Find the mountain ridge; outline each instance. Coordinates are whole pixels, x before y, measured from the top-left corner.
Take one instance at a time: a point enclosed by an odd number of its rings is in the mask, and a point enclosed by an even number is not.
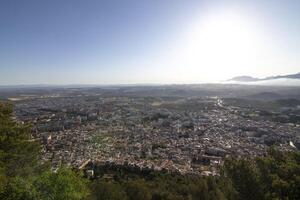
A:
[[[269,80],[280,79],[286,78],[291,79],[300,79],[300,71],[299,73],[284,75],[271,76],[263,78],[257,78],[250,76],[239,76],[233,77],[233,78],[228,80],[228,81],[232,81],[247,82],[253,82]]]

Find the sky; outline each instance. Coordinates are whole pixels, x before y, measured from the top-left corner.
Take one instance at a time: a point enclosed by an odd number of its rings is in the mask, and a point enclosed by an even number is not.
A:
[[[109,0],[105,1],[97,0],[0,0],[0,85],[41,84],[157,84],[216,82],[229,79],[235,76],[246,75],[261,77],[284,74],[300,73],[300,0],[253,0],[249,1],[237,0],[202,0]]]

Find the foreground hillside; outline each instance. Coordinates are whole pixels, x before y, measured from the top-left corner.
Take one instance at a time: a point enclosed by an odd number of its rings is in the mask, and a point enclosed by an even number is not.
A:
[[[12,118],[12,106],[0,102],[0,199],[8,200],[31,200],[38,199],[47,200],[88,199],[103,200],[107,199],[111,200],[124,199],[132,200],[195,199],[203,200],[210,199],[250,199],[287,199],[291,200],[300,198],[300,152],[281,152],[271,148],[265,157],[249,158],[245,158],[239,160],[228,158],[220,170],[220,176],[210,177],[204,177],[188,175],[171,174],[163,172],[155,172],[145,173],[138,171],[129,171],[122,168],[110,168],[112,169],[99,168],[97,178],[91,180],[84,177],[80,171],[71,169],[63,166],[55,170],[50,169],[47,162],[40,162],[40,144],[31,138],[28,126],[18,124]]]

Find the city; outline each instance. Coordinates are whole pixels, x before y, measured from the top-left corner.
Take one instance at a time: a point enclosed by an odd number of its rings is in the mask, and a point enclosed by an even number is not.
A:
[[[32,138],[41,141],[43,145],[42,153],[44,161],[50,161],[53,168],[65,164],[75,168],[81,168],[90,163],[97,165],[111,164],[132,166],[140,169],[163,170],[185,174],[212,175],[218,175],[218,169],[227,156],[239,157],[256,156],[262,156],[270,146],[274,145],[285,151],[294,151],[300,148],[300,100],[294,99],[286,102],[290,107],[282,105],[271,110],[267,107],[245,106],[238,102],[243,100],[236,97],[235,102],[232,98],[201,95],[201,85],[198,92],[200,96],[186,94],[180,86],[155,86],[154,89],[157,94],[152,96],[144,94],[150,88],[134,86],[136,87],[94,88],[78,88],[64,89],[63,92],[57,89],[50,90],[42,89],[33,95],[20,94],[16,97],[9,97],[15,105],[15,115],[18,121],[28,124],[32,124]],[[185,91],[190,92],[194,87],[186,86]],[[270,105],[271,99],[257,102],[266,102]],[[172,95],[173,91],[178,89],[178,93]],[[220,88],[229,86],[215,86]]]

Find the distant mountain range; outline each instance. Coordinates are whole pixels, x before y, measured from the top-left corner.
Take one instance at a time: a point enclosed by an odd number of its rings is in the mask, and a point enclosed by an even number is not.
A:
[[[295,73],[297,74],[284,75],[272,76],[264,78],[257,78],[249,76],[238,76],[231,79],[229,81],[246,82],[252,82],[263,81],[279,79],[300,79],[300,73]]]

